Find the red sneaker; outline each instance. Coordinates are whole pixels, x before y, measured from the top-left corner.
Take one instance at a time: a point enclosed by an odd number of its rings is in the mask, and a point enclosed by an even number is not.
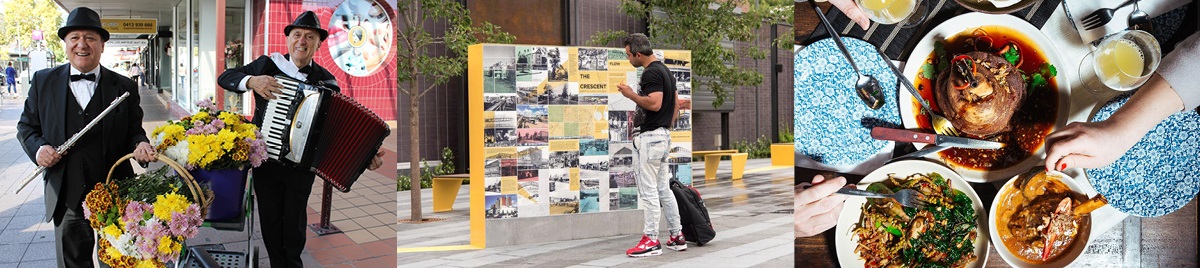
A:
[[[683,234],[680,234],[676,236],[671,236],[668,241],[665,245],[666,248],[671,249],[677,251],[682,251],[686,250],[687,246],[687,242],[684,238]]]
[[[662,253],[660,244],[657,240],[653,240],[644,234],[641,240],[636,246],[631,248],[626,251],[627,256],[632,257],[639,257],[654,256],[659,255]]]

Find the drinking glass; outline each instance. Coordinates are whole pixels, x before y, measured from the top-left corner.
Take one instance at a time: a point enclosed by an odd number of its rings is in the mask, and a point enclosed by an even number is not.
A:
[[[1118,92],[1131,90],[1139,87],[1144,84],[1157,69],[1161,59],[1161,49],[1156,39],[1150,33],[1140,30],[1125,30],[1106,37],[1084,58],[1080,72],[1081,74],[1092,73],[1096,76],[1081,76],[1085,85],[1095,93],[1099,94],[1107,88]],[[1091,70],[1085,70],[1089,64]]]
[[[895,24],[904,22],[903,27],[911,27],[917,25],[924,20],[927,13],[926,8],[923,1],[917,0],[856,0],[856,2],[873,22],[884,24]]]

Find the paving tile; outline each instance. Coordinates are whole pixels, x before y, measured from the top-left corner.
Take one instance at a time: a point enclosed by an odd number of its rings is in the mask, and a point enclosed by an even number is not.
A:
[[[0,245],[0,263],[4,263],[19,262],[21,261],[25,252],[29,246],[29,244],[8,244],[6,245]],[[53,246],[51,246],[51,250],[53,250]]]
[[[44,242],[29,244],[21,260],[22,262],[26,262],[42,260],[55,260],[56,254],[55,244],[52,239],[51,242]]]
[[[379,238],[371,233],[367,230],[354,230],[356,231],[347,232],[346,235],[356,244],[366,243],[379,240]]]
[[[356,261],[351,262],[351,264],[358,268],[390,267],[397,266],[395,255],[394,253],[389,256],[385,256],[372,258]]]
[[[373,257],[370,253],[361,246],[357,244],[351,244],[353,245],[348,245],[331,249],[331,251],[335,252],[348,261],[352,261],[361,260]]]
[[[391,239],[395,237],[396,233],[393,228],[394,227],[388,226],[378,226],[376,227],[368,228],[368,231],[380,239]]]
[[[34,268],[54,267],[57,265],[56,260],[50,259],[52,260],[43,260],[28,262],[23,262],[18,265],[17,268],[27,268],[25,267]],[[7,267],[12,267],[11,265]]]
[[[368,228],[382,226],[386,224],[373,217],[367,216],[360,217],[350,220],[356,223],[360,226],[364,228]]]

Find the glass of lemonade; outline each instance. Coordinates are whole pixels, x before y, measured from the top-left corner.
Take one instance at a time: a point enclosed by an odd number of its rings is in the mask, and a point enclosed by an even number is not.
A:
[[[1097,77],[1105,86],[1118,91],[1127,91],[1139,87],[1145,83],[1157,68],[1161,59],[1161,49],[1156,39],[1150,33],[1140,30],[1126,30],[1104,38],[1093,52],[1093,68]]]
[[[871,20],[881,24],[896,24],[901,22],[905,22],[905,26],[914,25],[924,19],[922,14],[914,16],[918,11],[923,11],[918,8],[920,0],[856,0],[856,2],[868,16]]]

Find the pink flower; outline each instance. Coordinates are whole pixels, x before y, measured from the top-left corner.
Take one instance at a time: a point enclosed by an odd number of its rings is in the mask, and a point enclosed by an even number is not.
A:
[[[196,101],[196,106],[202,108],[202,109],[206,109],[210,111],[214,111],[218,110],[214,103],[210,100],[206,99],[204,99],[197,102]]]
[[[225,128],[225,123],[220,119],[214,119],[210,125],[212,125],[219,133],[219,130]]]
[[[257,139],[251,140],[247,139],[251,146],[249,158],[252,167],[257,167],[261,165],[267,158],[266,145],[262,138],[260,133],[256,133],[258,137]]]

